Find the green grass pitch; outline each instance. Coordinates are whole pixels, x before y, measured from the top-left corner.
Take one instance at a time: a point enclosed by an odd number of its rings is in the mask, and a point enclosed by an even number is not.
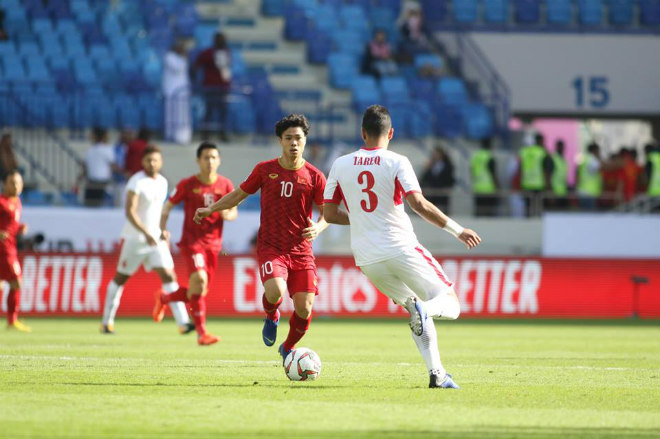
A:
[[[222,343],[208,347],[197,347],[194,335],[180,336],[171,320],[156,324],[148,320],[118,319],[116,336],[99,335],[97,319],[29,319],[33,334],[0,331],[0,437],[145,438],[199,437],[204,438],[319,438],[342,437],[371,438],[660,438],[660,333],[657,322],[624,321],[620,322],[462,321],[437,323],[442,360],[462,390],[427,389],[428,378],[405,321],[316,319],[301,345],[314,349],[323,360],[322,374],[316,382],[296,383],[287,380],[275,348],[266,348],[261,341],[259,320],[210,320],[209,329],[223,337]],[[281,341],[288,327],[285,321],[279,332]]]

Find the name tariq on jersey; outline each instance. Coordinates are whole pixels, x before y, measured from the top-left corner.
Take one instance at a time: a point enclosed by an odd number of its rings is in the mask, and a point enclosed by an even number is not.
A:
[[[381,161],[379,156],[371,157],[366,157],[356,156],[355,158],[354,156],[354,161],[353,165],[356,166],[380,165],[380,161]]]

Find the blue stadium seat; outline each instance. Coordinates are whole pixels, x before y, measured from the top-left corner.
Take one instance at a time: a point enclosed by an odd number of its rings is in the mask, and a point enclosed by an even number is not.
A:
[[[433,115],[430,104],[424,101],[416,101],[413,105],[414,111],[411,110],[409,122],[409,133],[412,138],[418,139],[427,137],[433,135]]]
[[[426,66],[430,66],[441,70],[444,66],[444,62],[442,58],[438,55],[434,54],[420,54],[415,56],[414,61],[415,70],[419,71],[422,67]]]
[[[321,31],[311,30],[307,36],[307,56],[308,62],[316,64],[325,64],[332,49],[332,40],[328,35]]]
[[[411,78],[409,84],[409,88],[413,97],[414,98],[419,101],[423,101],[428,103],[432,103],[437,100],[436,91],[436,83],[434,80],[426,78],[421,78],[414,76],[416,77]]]
[[[38,19],[34,19],[32,22],[32,28],[35,33],[53,33],[54,29],[53,24],[50,19],[46,18],[42,18]]]
[[[464,83],[461,79],[446,77],[448,78],[443,78],[438,81],[437,88],[438,95],[443,103],[455,105],[462,104],[467,102],[467,91]]]
[[[640,16],[640,21],[642,25],[649,26],[660,26],[660,0],[639,0]]]
[[[584,25],[598,25],[602,24],[602,0],[578,0],[579,13],[578,14],[579,18],[579,22]]]
[[[478,4],[476,0],[461,0],[453,3],[453,20],[457,23],[475,23],[478,19]]]
[[[462,117],[460,112],[457,107],[450,105],[436,103],[433,109],[434,117],[434,130],[436,135],[450,139],[458,137],[462,134]]]
[[[617,25],[628,25],[632,23],[633,19],[633,0],[609,0],[609,20],[610,24]]]
[[[546,15],[548,23],[554,25],[567,25],[571,23],[573,19],[572,14],[572,0],[553,0],[548,2],[546,8]]]
[[[262,0],[262,13],[267,16],[280,16],[284,15],[285,10],[286,6],[286,0]]]
[[[22,199],[22,203],[29,206],[46,206],[52,204],[52,194],[47,194],[37,189],[32,189],[23,193],[21,197]]]
[[[228,106],[227,124],[229,131],[240,134],[248,134],[256,132],[256,120],[254,108],[251,101],[246,97],[239,95],[230,95]]]
[[[484,17],[486,22],[491,23],[501,23],[503,24],[509,21],[509,0],[485,0],[484,9]]]
[[[539,22],[540,14],[540,0],[516,0],[516,20],[520,23],[525,23],[534,24]]]
[[[446,17],[446,0],[422,0],[421,2],[422,8],[424,15],[426,21],[432,26],[436,24],[444,22]]]
[[[142,121],[140,108],[133,96],[125,94],[118,94],[113,101],[117,112],[119,125],[123,128],[131,128],[135,129],[142,126]]]
[[[465,133],[466,136],[472,139],[482,139],[492,135],[493,125],[492,117],[488,109],[481,104],[470,104],[463,107],[462,111]]]
[[[343,53],[351,54],[355,56],[361,56],[365,50],[366,42],[363,36],[358,32],[351,30],[341,30],[336,32],[332,35],[334,50],[335,51]]]
[[[379,103],[381,100],[381,95],[375,80],[372,76],[360,75],[353,79],[351,86],[351,90],[353,94],[353,102],[356,110],[360,112],[367,108],[368,106]]]
[[[162,101],[152,94],[141,94],[138,99],[139,105],[142,112],[143,121],[143,125],[149,129],[155,131],[159,131],[162,129],[164,122],[164,111]]]
[[[300,41],[304,39],[308,25],[308,19],[303,8],[293,6],[287,8],[285,15],[285,24],[284,35],[286,39],[294,41]]]
[[[20,55],[24,57],[35,56],[39,56],[41,52],[39,45],[35,42],[23,42],[19,45],[19,49],[18,51]]]
[[[357,58],[353,55],[344,53],[333,53],[328,56],[328,62],[330,77],[330,84],[336,88],[349,88],[352,83],[354,78],[357,77],[359,70]]]
[[[7,41],[0,41],[0,57],[2,57],[6,55],[15,55],[16,53],[16,49],[14,45],[10,40],[5,40]]]
[[[410,103],[410,93],[405,79],[401,77],[385,77],[381,79],[380,84],[381,93],[388,106],[394,103]]]

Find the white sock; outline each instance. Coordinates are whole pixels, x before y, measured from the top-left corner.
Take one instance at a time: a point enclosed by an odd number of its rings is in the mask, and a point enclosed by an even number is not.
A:
[[[107,325],[114,325],[114,321],[120,302],[123,291],[123,286],[119,286],[114,280],[109,283],[107,287],[106,294],[102,324]]]
[[[426,322],[423,333],[421,336],[412,335],[417,347],[423,358],[430,374],[436,374],[440,376],[445,376],[446,372],[441,362],[437,341],[437,335],[433,319],[429,318]]]
[[[453,320],[457,319],[460,314],[460,305],[455,295],[450,292],[444,292],[429,300],[424,302],[424,306],[429,316],[440,319]]]
[[[184,303],[179,301],[175,302],[170,302],[169,306],[173,316],[178,326],[182,327],[186,325],[190,322],[189,316]],[[163,284],[162,288],[165,293],[168,294],[178,291],[180,285],[176,282],[168,282],[170,283]]]

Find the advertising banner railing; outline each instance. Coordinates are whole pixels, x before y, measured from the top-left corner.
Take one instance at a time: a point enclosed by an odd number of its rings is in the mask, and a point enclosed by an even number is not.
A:
[[[647,318],[660,318],[660,260],[603,260],[497,257],[438,257],[447,275],[453,281],[461,303],[462,317],[525,318],[625,318],[635,315]],[[23,275],[21,312],[35,316],[96,316],[102,312],[106,285],[113,278],[119,253],[28,253],[21,256]],[[315,316],[385,317],[402,316],[405,311],[379,292],[355,266],[352,257],[325,256],[317,258],[320,291],[314,306]],[[209,316],[254,316],[262,314],[261,297],[263,290],[259,278],[256,258],[252,255],[221,257],[207,297]],[[151,316],[154,292],[160,288],[158,276],[140,269],[126,284],[118,316]],[[186,286],[188,277],[181,257],[175,254],[175,264],[180,283]],[[283,311],[292,310],[291,300],[284,300]],[[2,310],[6,308],[6,300],[2,300]],[[3,298],[8,290],[5,283]]]

